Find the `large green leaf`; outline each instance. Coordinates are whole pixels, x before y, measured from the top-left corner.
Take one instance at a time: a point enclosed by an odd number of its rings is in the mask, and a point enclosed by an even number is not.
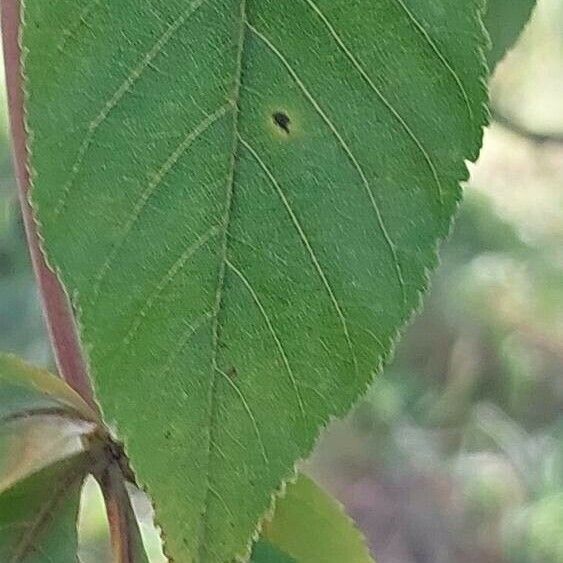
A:
[[[277,549],[299,563],[369,563],[373,561],[361,535],[338,502],[331,498],[311,480],[301,474],[295,483],[288,486],[287,494],[277,502],[274,515],[271,520],[266,522],[262,531],[262,538]],[[263,556],[266,547],[259,542],[257,552],[259,556],[252,559],[267,561],[270,556]]]
[[[83,455],[57,463],[32,475],[20,482],[5,490],[0,491],[0,560],[4,563],[77,563],[77,520],[81,488],[89,460]]]
[[[516,41],[525,25],[529,19],[537,0],[488,0],[484,21],[491,40],[491,48],[488,55],[489,62],[492,68],[499,62]]]
[[[247,553],[256,521],[270,508],[272,491],[293,474],[295,460],[309,453],[322,426],[348,410],[390,354],[393,341],[426,290],[428,271],[436,265],[436,243],[447,234],[460,194],[459,181],[467,177],[464,160],[477,157],[486,103],[479,0],[354,0],[130,0],[89,2],[26,0],[23,35],[34,203],[49,261],[58,270],[80,313],[81,332],[102,411],[124,442],[140,481],[152,495],[170,554],[178,561],[223,562]]]

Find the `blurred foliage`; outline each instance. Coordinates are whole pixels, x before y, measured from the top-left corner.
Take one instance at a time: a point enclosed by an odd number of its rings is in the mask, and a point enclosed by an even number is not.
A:
[[[82,494],[79,518],[79,542],[81,546],[80,559],[80,563],[103,563],[111,561],[111,546],[109,534],[109,529],[105,515],[104,501],[102,493],[98,484],[92,477],[88,477],[84,486]]]
[[[563,137],[563,115],[561,97],[563,90],[563,2],[559,0],[538,0],[531,25],[527,26],[523,37],[519,40],[518,44],[499,65],[491,86],[494,113],[500,112],[515,123],[531,131]],[[528,0],[502,0],[517,9],[517,5]]]
[[[562,563],[563,552],[563,143],[538,143],[494,125],[487,134],[480,162],[474,167],[455,230],[442,252],[442,262],[423,312],[406,333],[391,364],[351,416],[329,428],[307,468],[343,501],[354,518],[365,532],[380,563]],[[493,105],[510,118],[534,131],[563,133],[563,0],[539,0],[533,23],[499,68],[492,82]],[[5,129],[0,127],[0,350],[14,352],[45,366],[50,360],[19,217]],[[107,532],[99,493],[91,482],[84,493],[81,536],[85,561],[106,561]],[[513,37],[512,24],[524,16],[529,0],[497,0],[488,13],[492,33],[501,33],[509,44]],[[152,507],[140,493],[134,505],[155,561],[161,559],[157,535],[151,525]]]
[[[493,67],[500,61],[506,52],[514,43],[517,39],[523,27],[529,19],[536,2],[536,0],[488,0],[485,18],[484,17],[485,25],[491,37],[491,49],[489,53],[489,64]]]
[[[5,93],[3,82],[4,71],[0,64],[0,283],[0,351],[14,353],[38,364],[45,365],[49,363],[49,348],[45,338],[44,327],[40,313],[40,307],[34,281],[31,272],[30,261],[25,244],[23,226],[19,210],[8,139]]]

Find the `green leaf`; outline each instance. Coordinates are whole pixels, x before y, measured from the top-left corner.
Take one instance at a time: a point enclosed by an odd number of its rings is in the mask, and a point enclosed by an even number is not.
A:
[[[15,356],[0,353],[0,489],[10,485],[48,465],[59,459],[73,455],[82,449],[81,436],[93,430],[97,417],[90,407],[62,380],[46,371],[26,363]]]
[[[76,424],[58,416],[32,416],[34,417],[14,420],[12,423],[0,425],[0,490],[8,487],[45,467],[65,458],[71,457],[84,450],[84,436],[93,431],[95,427],[91,424]]]
[[[459,182],[467,177],[464,160],[477,158],[485,115],[485,69],[481,50],[486,42],[479,16],[481,0],[417,2],[412,0],[294,0],[129,0],[93,2],[26,0],[23,35],[34,203],[49,262],[57,269],[80,314],[81,333],[102,411],[124,442],[140,482],[152,496],[170,555],[180,561],[222,562],[247,555],[256,523],[271,505],[273,491],[294,474],[294,461],[308,455],[322,426],[348,410],[391,354],[392,344],[428,286],[428,271],[436,265],[436,243],[447,235],[460,195]]]
[[[365,544],[364,539],[351,520],[345,513],[341,505],[323,491],[309,478],[300,474],[296,482],[288,486],[286,495],[277,502],[272,520],[264,524],[262,536],[280,551],[287,554],[299,563],[340,563],[344,561],[348,563],[374,563]]]
[[[53,465],[0,492],[0,561],[8,563],[72,563],[77,562],[77,532],[76,527],[82,483],[85,476],[88,462],[87,457],[82,455]]]
[[[488,55],[489,63],[492,69],[503,58],[505,54],[513,45],[520,35],[524,27],[528,21],[535,6],[537,0],[488,0],[484,22],[491,39],[491,49]]]
[[[31,365],[12,355],[0,353],[0,416],[0,424],[30,417],[34,415],[57,415],[83,419],[89,421],[96,421],[96,416],[90,408],[64,381],[44,370]]]
[[[297,563],[295,559],[283,552],[266,540],[260,538],[256,543],[253,549],[251,559],[251,563]]]

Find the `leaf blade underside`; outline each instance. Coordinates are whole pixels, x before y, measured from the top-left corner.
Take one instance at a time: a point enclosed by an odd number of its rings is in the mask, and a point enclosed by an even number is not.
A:
[[[308,455],[322,426],[348,410],[389,355],[398,330],[410,316],[427,284],[427,271],[436,265],[436,245],[448,232],[466,172],[463,159],[477,157],[484,116],[485,91],[479,1],[460,3],[442,0],[424,8],[406,0],[293,2],[234,0],[78,2],[26,0],[23,33],[28,127],[31,134],[32,197],[48,257],[74,299],[98,399],[107,421],[117,427],[141,483],[148,488],[167,539],[167,551],[179,561],[223,562],[247,554],[255,524],[270,506],[272,492],[293,474],[294,461]]]

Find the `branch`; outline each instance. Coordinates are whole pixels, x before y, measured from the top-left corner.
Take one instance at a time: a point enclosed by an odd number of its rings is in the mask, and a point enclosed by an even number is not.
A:
[[[42,303],[44,316],[53,350],[59,374],[90,406],[97,410],[85,360],[84,360],[72,309],[67,295],[60,281],[47,264],[40,246],[40,238],[30,202],[30,175],[29,171],[24,108],[24,96],[21,66],[21,50],[19,42],[20,26],[20,0],[1,0],[1,17],[9,116],[13,147],[13,157],[19,189],[19,196],[28,245]]]
[[[95,402],[86,364],[81,347],[72,306],[61,282],[47,263],[41,247],[41,241],[30,200],[31,179],[28,164],[29,155],[27,146],[21,56],[19,40],[21,16],[20,11],[20,0],[1,0],[2,30],[10,123],[13,146],[13,156],[19,190],[18,190],[28,245],[43,307],[43,311],[60,376],[98,413],[98,408]],[[146,561],[138,527],[125,484],[125,477],[133,479],[122,452],[103,431],[100,459],[103,469],[94,472],[104,495],[115,561],[119,563],[141,563]]]
[[[96,476],[104,497],[114,559],[115,563],[141,563],[145,561],[144,550],[136,518],[132,508],[129,494],[126,488],[124,475],[119,463],[114,460],[108,464],[100,475]]]

